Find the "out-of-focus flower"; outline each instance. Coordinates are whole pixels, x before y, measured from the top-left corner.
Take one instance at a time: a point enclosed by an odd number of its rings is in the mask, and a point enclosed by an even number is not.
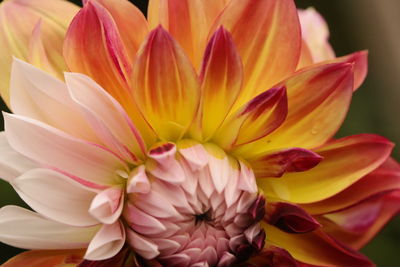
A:
[[[64,43],[63,55],[70,72],[65,74],[64,82],[29,64],[16,59],[13,64],[10,87],[12,114],[5,114],[5,134],[1,135],[0,177],[10,182],[20,196],[35,211],[30,211],[14,206],[3,207],[0,211],[0,241],[22,248],[41,250],[23,253],[10,260],[4,267],[17,266],[29,262],[30,266],[51,266],[65,264],[87,266],[372,266],[371,262],[358,252],[399,209],[400,193],[400,167],[390,156],[393,144],[382,137],[368,134],[332,139],[346,114],[353,91],[360,85],[366,74],[366,52],[361,52],[338,58],[308,57],[308,62],[299,58],[314,54],[308,38],[327,41],[325,37],[306,35],[307,26],[300,27],[297,10],[292,0],[209,0],[197,1],[175,0],[151,0],[147,20],[130,2],[119,0],[88,0],[70,24]]]
[[[67,70],[62,55],[62,46],[66,31],[71,20],[79,10],[78,7],[66,1],[60,0],[5,0],[0,5],[0,41],[1,45],[0,60],[0,93],[4,101],[9,104],[9,79],[12,60],[12,56],[19,58],[28,62],[61,78],[63,77],[63,72]]]

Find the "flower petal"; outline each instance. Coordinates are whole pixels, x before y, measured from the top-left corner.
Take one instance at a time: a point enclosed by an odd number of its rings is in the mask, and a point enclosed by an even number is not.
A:
[[[146,120],[150,123],[160,139],[172,141],[181,138],[193,120],[198,107],[199,97],[199,91],[197,77],[189,61],[177,44],[165,30],[160,26],[151,32],[140,50],[134,69],[133,74],[134,87],[141,90],[134,90],[134,96],[139,108]]]
[[[83,260],[84,250],[33,250],[21,253],[15,256],[6,262],[2,264],[2,267],[15,267],[26,266],[35,267],[58,266],[65,266],[73,264],[80,264]]]
[[[290,254],[284,249],[278,247],[272,246],[268,246],[268,247],[263,249],[259,254],[249,259],[249,263],[250,263],[255,267],[273,266],[298,267],[297,263],[296,262]]]
[[[5,121],[5,129],[7,139],[12,147],[17,151],[26,156],[47,166],[54,168],[74,177],[79,181],[88,186],[93,186],[99,188],[99,185],[113,185],[120,182],[115,172],[117,170],[124,170],[125,166],[116,156],[99,146],[94,144],[88,143],[68,135],[65,133],[40,122],[27,118],[21,116],[4,113]],[[29,139],[25,138],[29,135]]]
[[[37,164],[32,161],[24,156],[15,151],[9,144],[7,140],[4,132],[0,132],[0,178],[6,181],[10,182],[17,177],[23,173],[29,170],[37,167]]]
[[[180,0],[149,0],[148,17],[151,28],[154,28],[161,24],[179,43],[183,48],[195,67],[198,68],[204,50],[211,25],[222,10],[228,0],[204,0],[200,1]]]
[[[231,34],[243,61],[244,67],[244,86],[240,98],[234,107],[239,107],[255,96],[279,82],[293,72],[296,68],[299,59],[301,46],[301,39],[300,26],[294,1],[290,0],[261,0],[257,1],[247,0],[232,0],[227,5],[219,17],[214,25],[215,29],[222,24]]]
[[[88,213],[90,203],[96,194],[90,191],[77,182],[74,181],[70,178],[50,169],[34,169],[25,173],[12,181],[12,185],[22,199],[34,210],[52,220],[75,226],[91,226],[99,222]]]
[[[281,177],[284,173],[289,172],[299,172],[306,171],[316,166],[322,159],[322,157],[312,151],[300,148],[292,148],[283,150],[273,151],[271,153],[263,155],[262,156],[249,159],[248,160],[257,178],[277,177]]]
[[[375,266],[366,257],[358,252],[347,247],[333,239],[321,231],[315,231],[310,233],[294,235],[286,233],[270,225],[264,224],[263,226],[267,234],[267,242],[268,244],[280,247],[288,251],[295,259],[303,262],[309,264],[320,266]]]
[[[287,106],[286,87],[276,87],[268,90],[254,98],[234,114],[229,116],[218,130],[212,139],[216,143],[223,148],[230,149],[255,141],[267,135],[279,127],[286,118],[287,110]]]
[[[93,199],[90,205],[90,208],[86,209],[93,217],[105,224],[111,224],[117,221],[121,214],[124,203],[124,194],[122,188],[115,187],[111,187],[104,190],[96,195]]]
[[[237,52],[230,34],[221,26],[213,36],[207,46],[202,64],[200,78],[202,86],[202,107],[200,115],[201,123],[201,130],[204,140],[208,140],[213,134],[225,119],[237,98],[240,92],[243,73],[241,60]]]
[[[84,114],[94,130],[108,147],[113,149],[119,155],[128,161],[136,163],[142,158],[145,152],[145,145],[140,134],[120,104],[105,91],[101,87],[88,77],[84,75],[75,73],[65,73],[66,83],[72,98],[81,108]]]
[[[141,11],[133,4],[128,1],[124,0],[94,0],[103,6],[110,14],[115,22],[121,37],[123,43],[126,48],[126,52],[130,62],[132,63],[141,44],[144,40],[149,31],[146,19]]]
[[[284,123],[272,133],[264,138],[250,144],[238,148],[237,153],[246,158],[265,153],[271,150],[293,147],[300,147],[308,149],[316,147],[321,145],[328,141],[334,135],[344,119],[348,109],[351,100],[353,84],[353,75],[352,66],[348,63],[337,63],[312,67],[297,73],[282,83],[287,87],[288,107],[288,114]]]
[[[320,221],[323,225],[325,232],[351,247],[355,249],[359,249],[372,239],[391,218],[400,212],[400,189],[390,191],[382,192],[363,201],[349,208],[336,212],[320,216]]]
[[[86,227],[78,227],[70,226],[49,220],[40,216],[39,214],[16,206],[6,206],[0,209],[0,241],[13,246],[28,249],[63,249],[86,248],[88,244],[98,229],[98,226]]]
[[[9,86],[10,68],[12,60],[12,56],[25,60],[29,59],[29,49],[33,29],[41,19],[41,33],[44,49],[47,53],[48,61],[60,75],[66,69],[64,61],[62,57],[62,45],[65,33],[68,26],[73,17],[79,9],[79,7],[67,1],[55,0],[14,0],[12,1],[3,1],[0,5],[0,19],[2,22],[0,26],[0,42],[2,45],[0,56],[1,73],[0,74],[0,94],[8,105],[9,103]]]
[[[280,179],[259,179],[258,184],[264,191],[266,195],[277,196],[287,201],[297,203],[310,203],[326,199],[334,195],[348,187],[376,168],[384,162],[390,154],[394,145],[386,139],[376,135],[363,134],[348,137],[333,141],[315,151],[325,159],[321,163],[309,171],[300,173],[287,173]]]
[[[388,158],[384,163],[375,170],[368,174],[352,185],[341,192],[327,199],[318,202],[307,204],[303,204],[302,207],[312,214],[320,214],[329,213],[341,210],[356,204],[374,195],[384,192],[391,192],[389,191],[400,189],[400,166],[394,159]]]
[[[296,205],[288,203],[282,202],[269,202],[266,206],[266,220],[269,224],[273,225],[283,231],[290,233],[305,233],[313,231],[317,229],[321,226],[314,218],[303,209]]]
[[[110,258],[116,255],[122,248],[125,242],[125,231],[123,225],[119,220],[114,223],[109,225],[105,223],[96,234],[90,243],[85,254],[84,258],[90,260],[102,260]]]
[[[322,16],[312,7],[302,10],[298,11],[301,27],[302,33],[302,37],[309,49],[312,55],[312,58],[314,63],[323,61],[335,58],[335,54],[328,40],[329,38],[329,31],[328,26],[326,22]]]
[[[80,113],[78,107],[74,102],[69,95],[65,84],[48,74],[29,64],[15,58],[13,62],[11,81],[10,83],[11,107],[15,114],[22,115],[37,120],[41,121],[75,136],[90,141],[96,142],[98,139],[83,117]]]

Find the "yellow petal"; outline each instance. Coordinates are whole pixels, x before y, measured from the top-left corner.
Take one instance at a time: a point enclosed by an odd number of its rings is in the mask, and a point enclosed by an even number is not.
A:
[[[41,20],[41,39],[44,50],[47,51],[47,59],[50,64],[59,74],[66,70],[62,55],[62,45],[67,27],[72,19],[79,9],[78,7],[66,1],[56,0],[11,0],[3,1],[0,5],[0,41],[1,45],[0,56],[0,64],[1,68],[0,81],[0,91],[1,95],[7,104],[9,103],[9,91],[8,93],[10,71],[12,59],[12,55],[28,62],[30,51],[30,45],[32,33],[36,24]]]
[[[164,140],[173,141],[180,139],[189,127],[193,120],[198,108],[199,98],[199,87],[196,75],[191,65],[189,60],[185,55],[182,50],[167,32],[160,26],[150,33],[138,54],[137,60],[134,66],[133,75],[133,79],[134,87],[139,89],[133,91],[135,100],[140,110],[160,139]]]

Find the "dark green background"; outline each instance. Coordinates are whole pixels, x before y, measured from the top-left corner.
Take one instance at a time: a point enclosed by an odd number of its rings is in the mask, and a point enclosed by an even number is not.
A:
[[[331,32],[331,42],[338,56],[343,55],[359,50],[368,49],[370,55],[369,74],[363,86],[355,93],[350,111],[342,128],[338,133],[338,137],[360,133],[376,133],[387,137],[396,143],[400,145],[400,126],[399,122],[400,106],[400,1],[396,0],[337,0],[333,1],[313,0],[297,0],[298,7],[305,8],[312,5],[323,14],[329,24]],[[376,262],[378,266],[387,267],[400,266],[400,218],[396,218],[368,245],[362,251]],[[8,184],[0,180],[0,206],[11,204],[24,205]],[[0,244],[0,263],[19,252],[19,250]],[[138,5],[143,11],[146,7],[146,1],[131,1]],[[396,159],[400,160],[400,150],[396,147],[393,154]],[[2,118],[0,118],[0,127],[2,128]],[[2,110],[6,110],[3,104]]]

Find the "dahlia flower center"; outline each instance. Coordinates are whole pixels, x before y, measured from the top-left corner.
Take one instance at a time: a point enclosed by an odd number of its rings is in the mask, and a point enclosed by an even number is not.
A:
[[[226,155],[213,145],[196,145],[178,149],[174,144],[166,143],[151,150],[146,164],[138,167],[133,171],[128,180],[127,187],[128,197],[124,208],[123,217],[125,221],[128,242],[134,251],[146,260],[155,259],[166,266],[229,266],[234,263],[243,261],[261,250],[264,245],[265,233],[261,228],[259,222],[264,216],[265,199],[257,193],[257,189],[253,172],[243,163]]]

